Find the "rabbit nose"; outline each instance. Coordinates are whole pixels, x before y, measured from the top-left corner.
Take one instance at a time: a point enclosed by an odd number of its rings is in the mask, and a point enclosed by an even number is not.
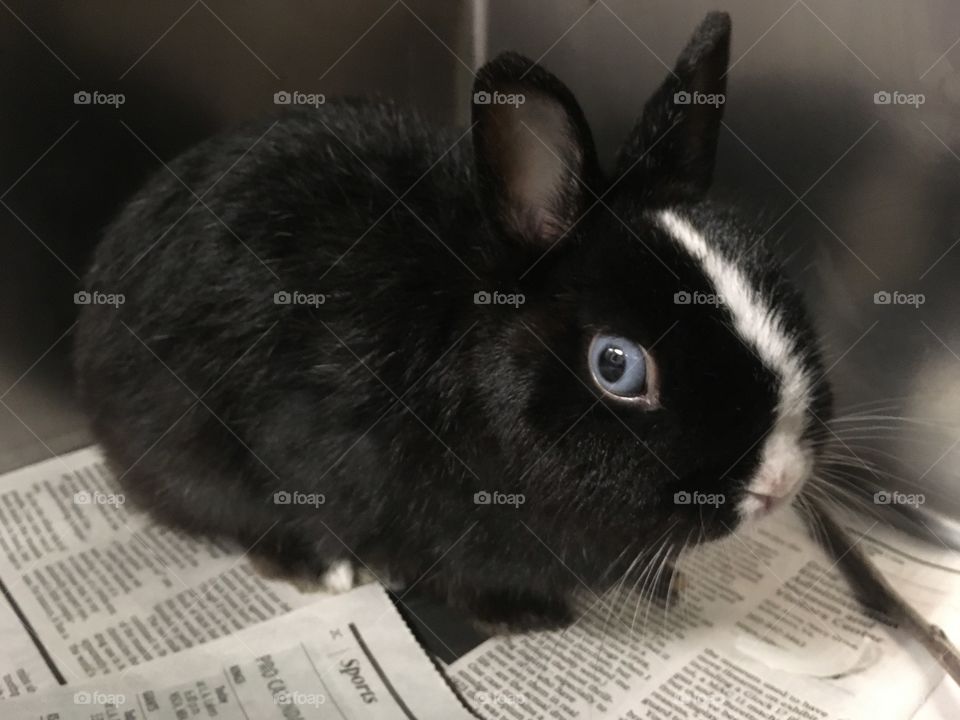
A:
[[[779,496],[768,495],[754,492],[748,490],[747,493],[748,497],[755,499],[760,505],[759,509],[764,513],[770,512],[783,498]]]
[[[809,471],[806,463],[798,461],[797,455],[789,454],[768,460],[759,469],[745,489],[745,495],[739,506],[740,514],[745,518],[763,517],[778,508],[789,503],[799,490]]]
[[[785,469],[762,471],[757,479],[747,491],[753,491],[753,494],[773,500],[777,500],[789,495],[799,480],[796,475]]]

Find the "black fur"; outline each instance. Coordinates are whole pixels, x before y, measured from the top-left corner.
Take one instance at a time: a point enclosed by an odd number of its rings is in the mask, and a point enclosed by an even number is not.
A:
[[[270,131],[266,123],[208,141],[172,162],[154,177],[108,229],[84,284],[91,291],[124,293],[124,305],[84,307],[75,346],[81,395],[96,435],[127,491],[163,521],[195,533],[232,538],[294,571],[319,573],[335,560],[361,561],[401,585],[417,581],[487,623],[526,627],[567,621],[569,595],[582,583],[600,591],[668,527],[678,542],[705,527],[712,538],[737,524],[732,504],[758,462],[754,443],[770,428],[778,382],[732,331],[724,309],[675,305],[677,290],[714,292],[703,272],[650,219],[650,209],[678,203],[736,256],[753,236],[698,198],[713,162],[719,113],[706,121],[707,137],[682,134],[665,153],[652,153],[599,203],[594,196],[612,185],[600,176],[589,130],[570,92],[553,76],[516,54],[494,59],[479,75],[476,90],[524,93],[528,102],[518,107],[476,106],[472,138],[426,123],[415,113],[384,102],[342,101],[282,116]],[[601,329],[628,336],[649,348],[660,370],[662,409],[644,410],[602,397],[587,371],[587,345]],[[797,298],[787,290],[774,261],[757,249],[742,261],[787,315],[818,369],[815,344]],[[729,22],[710,15],[684,54],[682,84],[723,71],[714,61],[700,68],[698,58],[726,58]],[[728,503],[713,513],[672,503],[682,489],[727,493]],[[665,111],[657,94],[620,159],[628,165],[652,143],[646,118]],[[520,307],[474,304],[476,291],[525,294]],[[274,503],[275,492],[324,493],[320,507]],[[474,503],[483,490],[525,495],[520,507]],[[279,291],[325,294],[323,305],[274,304]],[[525,135],[528,129],[545,140],[556,163]],[[656,194],[640,186],[663,181]]]
[[[729,58],[731,23],[726,13],[713,12],[708,14],[679,58],[673,70],[646,104],[641,117],[624,144],[617,158],[617,176],[624,176],[623,183],[631,187],[634,195],[655,203],[674,203],[682,199],[697,201],[706,193],[711,181],[722,114],[715,105],[700,103],[681,104],[675,101],[678,94],[722,97],[725,104],[727,66]]]

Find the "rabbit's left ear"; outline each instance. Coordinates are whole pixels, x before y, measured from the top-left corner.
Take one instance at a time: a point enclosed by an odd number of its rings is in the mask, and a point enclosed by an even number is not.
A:
[[[614,181],[625,185],[625,189],[636,197],[668,202],[700,199],[711,183],[726,93],[726,76],[729,59],[731,24],[728,13],[711,12],[703,20],[681,54],[674,69],[646,104],[640,118],[618,154]]]
[[[525,57],[506,52],[485,65],[476,76],[473,98],[473,139],[479,191],[485,208],[493,221],[504,233],[524,243],[549,246],[555,243],[576,223],[592,202],[591,188],[595,188],[599,174],[593,140],[582,111],[568,88],[551,74]]]

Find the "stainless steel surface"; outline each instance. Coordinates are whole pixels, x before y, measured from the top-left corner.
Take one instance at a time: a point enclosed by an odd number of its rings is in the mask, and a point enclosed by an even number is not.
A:
[[[925,495],[926,507],[960,516],[960,323],[956,314],[960,303],[960,62],[960,4],[946,0],[728,0],[722,4],[706,1],[563,0],[491,1],[487,55],[513,48],[539,60],[569,84],[584,106],[603,156],[608,162],[650,93],[663,78],[698,21],[711,9],[729,10],[733,20],[733,50],[715,190],[717,197],[734,200],[761,218],[761,230],[778,243],[807,294],[824,338],[839,409],[865,409],[859,403],[876,403],[880,415],[903,415],[910,421],[877,420],[864,426],[885,426],[841,436],[849,454],[884,463],[868,481]],[[877,292],[922,294],[923,305],[875,304]],[[923,94],[923,104],[876,104],[877,92]]]
[[[471,9],[466,3],[370,0],[360,3],[233,3],[223,0],[133,4],[119,0],[90,3],[9,2],[0,5],[0,263],[0,472],[87,443],[88,437],[73,399],[69,360],[72,324],[78,310],[72,299],[98,232],[144,178],[181,150],[218,130],[273,110],[273,93],[284,89],[333,95],[375,93],[407,101],[446,121],[463,118],[470,73],[455,57],[472,58]],[[118,108],[74,104],[74,92],[124,93],[126,102]]]

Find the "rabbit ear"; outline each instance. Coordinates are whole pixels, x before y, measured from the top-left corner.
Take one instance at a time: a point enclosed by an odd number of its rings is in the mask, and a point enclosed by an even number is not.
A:
[[[662,201],[697,200],[705,194],[711,182],[726,91],[726,74],[729,58],[731,23],[728,13],[712,12],[706,16],[681,54],[673,71],[645,105],[642,115],[618,154],[615,177],[636,195]]]
[[[539,245],[552,245],[574,225],[593,199],[590,191],[599,176],[593,139],[580,107],[567,87],[551,74],[527,58],[513,53],[500,55],[482,68],[475,79],[473,99],[473,140],[479,192],[486,209],[503,232],[524,242]]]

